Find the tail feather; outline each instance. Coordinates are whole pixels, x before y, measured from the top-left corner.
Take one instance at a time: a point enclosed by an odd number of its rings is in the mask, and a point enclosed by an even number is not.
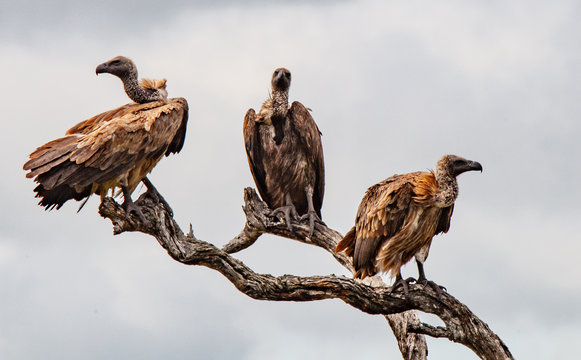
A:
[[[51,210],[55,208],[58,210],[65,202],[71,199],[74,199],[78,201],[82,200],[82,199],[91,195],[91,188],[89,187],[84,188],[80,193],[75,189],[70,187],[67,185],[62,185],[57,187],[50,190],[45,189],[41,183],[33,190],[37,193],[36,197],[41,198],[39,205],[43,206],[47,210]]]
[[[26,177],[30,178],[35,177],[35,181],[40,184],[34,189],[37,198],[41,198],[39,204],[49,210],[54,208],[59,209],[67,201],[71,199],[80,200],[90,195],[92,188],[91,183],[87,186],[79,186],[79,184],[69,183],[65,183],[70,177],[83,171],[84,166],[78,164],[70,160],[70,156],[77,147],[77,143],[78,137],[73,135],[61,138],[51,141],[35,150],[30,156],[30,160],[25,163],[23,167],[24,170],[30,170]]]
[[[362,279],[368,276],[373,276],[376,272],[375,259],[376,249],[381,239],[364,239],[359,241],[359,244],[356,240],[356,228],[353,227],[336,246],[335,251],[338,253],[344,251],[346,255],[353,259],[354,274],[354,278],[358,278]]]
[[[335,251],[337,253],[344,251],[345,251],[346,255],[352,257],[353,255],[354,250],[355,246],[355,241],[356,229],[357,228],[353,227],[336,246]]]

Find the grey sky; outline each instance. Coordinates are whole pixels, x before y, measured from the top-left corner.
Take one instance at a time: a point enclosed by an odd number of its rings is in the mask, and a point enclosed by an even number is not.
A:
[[[241,130],[244,113],[250,107],[258,108],[268,94],[271,71],[282,65],[293,71],[290,97],[309,106],[323,134],[327,180],[322,216],[328,225],[344,233],[351,226],[365,188],[393,174],[432,168],[442,154],[453,153],[482,162],[485,171],[460,176],[460,193],[449,234],[435,238],[426,267],[428,277],[445,286],[504,339],[517,359],[574,359],[567,346],[581,335],[581,317],[574,307],[581,302],[581,244],[578,231],[581,172],[579,165],[581,55],[580,6],[576,1],[394,2],[379,1],[302,3],[175,2],[165,7],[159,2],[106,2],[101,4],[29,1],[0,3],[0,66],[2,70],[0,156],[4,171],[0,181],[0,359],[100,359],[104,358],[297,359],[397,358],[399,353],[385,319],[360,313],[337,300],[304,304],[258,302],[240,294],[222,277],[208,269],[183,266],[171,260],[153,238],[137,233],[113,237],[111,225],[97,214],[98,199],[91,199],[79,215],[75,202],[58,211],[44,212],[33,197],[33,183],[23,177],[22,165],[33,148],[61,135],[76,122],[128,102],[118,78],[93,75],[96,65],[118,54],[133,57],[143,77],[167,78],[170,96],[184,96],[190,103],[190,121],[184,151],[161,162],[149,177],[172,206],[183,229],[191,222],[197,237],[221,246],[243,227],[242,189],[253,184],[244,152]],[[270,235],[236,256],[256,271],[275,274],[292,273],[302,275],[345,273],[333,259],[321,250]],[[430,359],[475,359],[471,351],[443,340],[429,339]],[[414,264],[404,267],[404,275],[416,276]]]

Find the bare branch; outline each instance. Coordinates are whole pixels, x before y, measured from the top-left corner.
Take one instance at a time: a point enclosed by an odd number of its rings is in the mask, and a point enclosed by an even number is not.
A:
[[[242,250],[251,245],[264,233],[274,234],[308,244],[314,245],[323,248],[334,256],[337,261],[350,270],[352,267],[350,259],[342,254],[338,254],[334,252],[337,243],[343,237],[340,233],[321,224],[315,222],[315,230],[312,237],[309,239],[309,228],[306,223],[296,222],[292,223],[293,232],[291,233],[282,215],[277,216],[273,216],[271,211],[265,203],[261,200],[256,192],[253,188],[244,188],[244,198],[245,204],[243,207],[247,220],[244,228],[241,233],[222,248],[226,252],[231,254]]]
[[[400,292],[392,292],[390,287],[380,285],[370,286],[359,280],[336,275],[303,277],[285,275],[277,277],[267,274],[257,274],[240,261],[209,243],[196,239],[192,231],[186,236],[163,205],[155,203],[145,192],[136,202],[145,217],[145,223],[135,216],[127,216],[122,207],[110,198],[105,198],[99,209],[101,215],[112,220],[115,234],[127,231],[138,231],[152,235],[174,260],[190,265],[201,265],[218,271],[231,281],[238,290],[255,299],[281,301],[310,301],[337,298],[366,313],[387,315],[394,331],[400,342],[410,341],[411,347],[404,344],[403,356],[408,359],[425,358],[422,347],[415,347],[413,337],[420,333],[442,336],[471,348],[479,357],[486,359],[512,359],[510,352],[499,337],[495,334],[465,306],[447,292],[439,296],[429,287],[414,284],[409,287],[409,294],[407,298]],[[308,230],[306,224],[292,223],[294,232],[290,233],[281,219],[271,217],[270,213],[252,189],[245,189],[245,211],[247,215],[247,222],[242,233],[224,247],[231,252],[237,251],[249,246],[265,231],[319,246],[330,252],[345,266],[351,265],[349,259],[332,251],[341,234],[318,223],[312,238],[305,240]],[[412,316],[404,322],[390,315],[414,309],[437,315],[445,324],[446,328],[437,328],[421,323]]]
[[[449,331],[444,327],[435,327],[431,325],[425,323],[413,324],[409,323],[408,326],[408,331],[415,333],[423,334],[438,338],[444,337],[449,338],[451,335]]]
[[[406,311],[401,313],[388,315],[385,316],[398,342],[398,346],[404,359],[426,359],[428,352],[426,339],[423,335],[409,331],[410,325],[420,323],[419,317],[417,315],[414,311]]]
[[[312,239],[307,240],[309,233],[309,228],[304,224],[292,222],[294,233],[289,232],[288,227],[282,216],[272,216],[272,212],[268,207],[259,197],[253,188],[244,188],[244,204],[243,208],[247,221],[241,233],[222,248],[225,252],[232,253],[242,250],[251,245],[264,233],[270,233],[320,247],[332,254],[338,262],[351,272],[353,268],[351,259],[342,254],[337,254],[334,250],[338,242],[342,239],[342,235],[334,230],[316,223]],[[405,359],[425,360],[427,356],[427,343],[423,335],[408,332],[404,325],[409,322],[420,323],[419,317],[413,310],[385,316],[396,337],[401,353]],[[378,286],[386,286],[378,276],[375,280]]]

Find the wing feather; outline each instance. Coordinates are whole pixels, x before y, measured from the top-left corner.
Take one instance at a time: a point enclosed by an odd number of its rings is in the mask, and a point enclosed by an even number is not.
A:
[[[344,250],[348,256],[352,254],[356,277],[362,278],[373,275],[379,271],[389,271],[393,275],[399,272],[399,268],[413,256],[419,248],[426,245],[426,240],[431,241],[435,228],[426,227],[426,232],[416,231],[422,220],[435,225],[440,218],[440,223],[445,224],[441,209],[429,206],[437,187],[433,173],[423,172],[416,172],[402,175],[395,175],[380,182],[370,187],[363,198],[358,210],[354,227],[337,246],[337,251]],[[450,216],[452,209],[442,211]],[[428,233],[432,234],[428,237],[423,236]]]
[[[321,133],[318,127],[307,108],[299,102],[296,101],[292,103],[289,113],[294,131],[296,131],[299,139],[307,150],[309,154],[308,158],[311,162],[315,170],[315,180],[313,192],[313,204],[318,216],[321,218],[321,209],[324,195],[325,183],[325,175],[323,149],[321,138]]]
[[[266,180],[266,174],[262,163],[264,156],[263,150],[260,145],[260,135],[258,127],[256,114],[254,109],[249,109],[245,116],[243,124],[243,133],[247,157],[252,175],[260,195],[265,202],[270,203],[270,199],[267,191]]]
[[[100,114],[76,125],[67,132],[68,136],[49,142],[31,154],[31,158],[24,166],[24,170],[31,170],[26,177],[33,177],[40,184],[35,190],[38,196],[42,197],[41,204],[47,208],[60,207],[67,200],[73,198],[77,200],[89,195],[96,188],[103,186],[102,192],[111,187],[120,186],[122,181],[133,181],[128,185],[132,190],[151,169],[163,155],[179,151],[183,145],[187,120],[187,102],[182,98],[140,104],[128,104],[113,110]]]
[[[454,208],[454,204],[452,204],[452,205],[443,209],[439,218],[438,225],[435,234],[443,233],[447,233],[450,227],[451,219]]]
[[[356,274],[363,278],[377,273],[376,260],[380,246],[400,231],[409,213],[413,195],[413,187],[407,175],[395,175],[369,188],[364,197],[358,210],[356,225],[357,233],[353,258]]]
[[[189,112],[189,107],[186,99],[182,98],[175,98],[176,106],[178,110],[175,114],[176,119],[175,121],[181,117],[181,124],[178,130],[175,134],[165,154],[167,157],[172,153],[179,153],[182,149],[185,142],[185,139],[187,127]]]

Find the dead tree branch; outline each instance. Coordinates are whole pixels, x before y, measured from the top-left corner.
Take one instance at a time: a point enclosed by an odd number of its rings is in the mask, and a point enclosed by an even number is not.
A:
[[[366,313],[386,315],[399,342],[401,352],[405,359],[425,359],[427,349],[422,334],[438,337],[444,337],[467,346],[483,359],[512,359],[510,352],[499,337],[464,305],[446,292],[439,296],[430,287],[414,284],[409,287],[409,294],[407,298],[400,291],[393,291],[383,283],[375,284],[335,275],[302,277],[287,275],[275,277],[268,274],[257,274],[230,254],[252,245],[262,233],[272,233],[321,247],[330,252],[343,265],[350,268],[350,259],[333,252],[336,242],[342,237],[339,233],[321,224],[317,224],[312,239],[307,239],[308,229],[305,224],[293,223],[294,233],[290,233],[284,220],[272,216],[270,211],[252,189],[246,188],[244,210],[248,220],[241,233],[221,249],[195,238],[191,229],[189,234],[184,234],[167,209],[162,204],[154,202],[145,192],[136,202],[144,215],[145,221],[136,216],[128,216],[122,207],[110,198],[105,198],[99,209],[101,215],[112,220],[115,235],[127,231],[139,231],[153,236],[174,260],[190,265],[202,265],[220,272],[240,291],[254,299],[277,301],[310,301],[336,298]],[[420,322],[416,315],[408,310],[418,310],[437,315],[444,323],[446,327],[435,327]],[[404,312],[405,315],[395,315]]]

